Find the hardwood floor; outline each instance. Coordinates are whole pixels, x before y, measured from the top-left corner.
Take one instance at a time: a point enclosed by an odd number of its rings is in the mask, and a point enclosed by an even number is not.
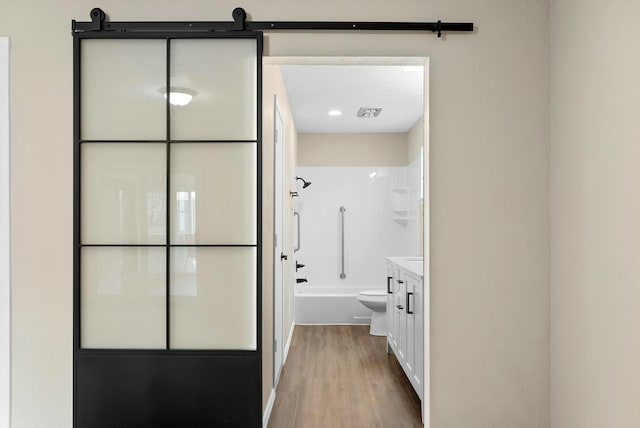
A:
[[[368,335],[369,326],[310,326],[296,325],[290,350],[277,387],[275,401],[268,428],[401,428],[422,427],[420,412],[420,402],[411,385],[404,375],[394,355],[386,353],[386,338]]]

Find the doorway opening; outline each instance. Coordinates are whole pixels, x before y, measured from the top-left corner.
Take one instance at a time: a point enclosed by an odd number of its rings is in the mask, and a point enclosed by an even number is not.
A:
[[[422,379],[415,391],[422,400],[421,419],[429,426],[429,394],[424,385],[429,385],[429,280],[428,110],[428,58],[298,57],[265,57],[265,96],[273,89],[287,105],[281,107],[295,124],[295,134],[285,142],[285,184],[282,196],[286,241],[283,245],[291,250],[289,263],[284,266],[283,308],[275,299],[274,313],[283,310],[285,337],[293,326],[307,324],[369,324],[372,312],[356,300],[360,289],[387,289],[388,277],[385,257],[407,257],[420,265],[423,285],[419,307],[423,308],[421,355],[423,371]],[[392,102],[386,93],[405,94]],[[417,113],[406,106],[419,104]],[[393,349],[391,356],[402,363]],[[410,301],[414,311],[417,302]],[[279,83],[270,85],[269,78]],[[418,80],[420,86],[410,86]]]

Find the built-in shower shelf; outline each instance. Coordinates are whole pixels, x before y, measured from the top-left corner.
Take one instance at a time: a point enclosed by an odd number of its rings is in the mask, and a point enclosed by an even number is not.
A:
[[[392,190],[393,193],[392,198],[393,203],[392,214],[392,220],[399,223],[404,224],[408,223],[409,212],[408,208],[409,204],[409,187],[402,186],[400,187],[393,187]]]
[[[405,209],[393,209],[392,212],[393,212],[392,219],[393,220],[398,222],[405,223],[408,221],[409,217],[409,210]]]

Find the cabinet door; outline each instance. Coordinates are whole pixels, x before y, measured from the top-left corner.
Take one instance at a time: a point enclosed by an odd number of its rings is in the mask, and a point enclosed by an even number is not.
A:
[[[406,319],[407,319],[405,310],[406,296],[406,284],[404,272],[400,271],[398,273],[398,278],[396,282],[397,285],[395,295],[395,311],[396,316],[395,323],[397,339],[397,356],[401,364],[404,364],[406,357],[406,344],[407,340],[406,329]]]
[[[411,308],[414,325],[413,333],[414,353],[414,361],[413,384],[420,398],[423,399],[424,379],[423,369],[424,365],[424,302],[423,285],[421,281],[416,281],[414,288],[414,293],[411,299]]]
[[[398,351],[400,330],[401,330],[400,325],[399,312],[397,308],[398,302],[398,296],[400,284],[400,271],[397,266],[393,266],[392,269],[393,276],[391,282],[392,296],[391,300],[392,302],[391,306],[391,310],[388,316],[392,319],[392,330],[391,334],[392,338],[392,344],[397,355]]]
[[[414,331],[416,326],[415,319],[415,313],[414,309],[415,301],[415,297],[416,279],[408,275],[405,275],[406,289],[405,299],[406,333],[406,346],[405,369],[407,376],[413,383],[413,379],[415,359],[415,342]]]
[[[394,303],[394,288],[395,286],[393,265],[388,262],[387,265],[387,300],[387,332],[388,342],[390,345],[394,343],[395,338],[394,319],[393,313]]]

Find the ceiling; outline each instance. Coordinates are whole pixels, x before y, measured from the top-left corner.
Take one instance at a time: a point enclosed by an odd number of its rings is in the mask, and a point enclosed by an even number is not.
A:
[[[423,114],[423,66],[408,67],[393,65],[388,66],[356,65],[282,65],[281,68],[298,133],[391,133],[408,131]],[[362,107],[381,107],[382,111],[377,118],[357,118],[357,112]],[[339,116],[331,116],[327,113],[331,110],[338,110],[343,113]]]

